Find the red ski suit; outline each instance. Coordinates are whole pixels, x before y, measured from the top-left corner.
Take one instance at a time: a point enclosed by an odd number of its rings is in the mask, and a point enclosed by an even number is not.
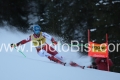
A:
[[[24,44],[28,42],[32,41],[32,36],[34,36],[34,38],[39,38],[41,36],[45,38],[49,39],[53,42],[52,43],[58,44],[57,43],[54,39],[53,37],[52,37],[48,34],[44,32],[42,32],[40,36],[36,36],[35,34],[30,35],[28,38],[21,41],[17,43],[17,46],[21,45],[19,44]],[[55,49],[50,46],[45,42],[44,44],[46,44],[44,46],[40,47],[36,47],[37,52],[38,52],[42,49],[43,49],[48,53],[54,56],[55,55],[59,53],[55,50],[53,50]]]

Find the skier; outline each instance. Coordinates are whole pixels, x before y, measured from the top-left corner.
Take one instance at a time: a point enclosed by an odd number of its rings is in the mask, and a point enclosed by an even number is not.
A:
[[[45,32],[43,32],[41,31],[41,27],[38,25],[33,25],[33,30],[34,34],[30,35],[29,38],[23,40],[15,44],[13,44],[12,42],[11,47],[14,47],[22,45],[28,42],[32,41],[33,44],[36,48],[38,55],[40,55],[42,57],[47,57],[48,59],[57,63],[59,63],[65,66],[66,64],[66,62],[64,62],[63,57],[53,48],[46,43],[46,39],[52,40],[50,41],[54,44],[52,45],[57,45],[57,41],[55,41],[55,39],[50,35]],[[81,66],[76,63],[72,61],[68,64],[72,65],[70,66],[79,67],[84,69],[84,66]]]
[[[52,40],[51,41],[55,46],[57,44],[57,40],[56,42],[55,39],[50,35],[45,32],[43,32],[41,31],[41,27],[38,25],[33,25],[33,30],[34,34],[30,35],[29,38],[23,40],[15,44],[11,44],[11,47],[18,46],[22,45],[28,42],[32,41],[33,44],[36,48],[38,55],[43,56],[41,57],[46,57],[50,60],[55,61],[53,62],[59,63],[64,65],[67,63],[63,62],[63,58],[60,54],[59,55],[57,51],[46,43],[46,39]]]

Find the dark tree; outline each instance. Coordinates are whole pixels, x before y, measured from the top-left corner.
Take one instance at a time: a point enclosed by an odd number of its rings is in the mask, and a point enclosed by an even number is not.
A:
[[[28,10],[27,12],[28,5],[27,7],[28,3],[28,1],[26,0],[21,0],[23,1],[19,0],[1,0],[0,3],[0,17],[1,15],[0,20],[1,24],[3,24],[3,21],[7,21],[8,23],[8,24],[18,27],[19,30],[24,31],[28,28],[27,18],[28,14]]]

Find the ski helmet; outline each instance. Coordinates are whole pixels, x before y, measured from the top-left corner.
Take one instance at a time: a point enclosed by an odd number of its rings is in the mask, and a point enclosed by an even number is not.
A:
[[[34,33],[36,34],[40,34],[41,28],[39,25],[34,25],[33,28]]]

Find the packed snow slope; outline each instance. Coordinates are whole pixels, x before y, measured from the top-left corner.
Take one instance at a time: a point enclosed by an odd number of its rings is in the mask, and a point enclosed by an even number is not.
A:
[[[27,34],[21,33],[15,30],[5,29],[0,29],[0,66],[0,80],[120,80],[120,75],[119,73],[115,73],[111,72],[103,71],[92,69],[87,69],[89,68],[82,69],[77,67],[63,66],[59,64],[57,64],[48,60],[48,59],[44,57],[40,57],[36,52],[34,48],[30,51],[31,47],[30,49],[31,44],[29,43],[26,44],[24,48],[23,53],[24,53],[26,57],[24,57],[21,53],[16,51],[15,49],[11,50],[10,46],[9,48],[10,43],[14,43],[18,42],[23,39],[25,39],[31,34],[29,33]],[[86,56],[81,56],[76,52],[71,52],[70,50],[66,52],[62,52],[61,50],[60,54],[64,56],[66,59],[64,60],[68,61],[72,60],[76,62],[81,65],[85,65],[86,66],[90,64],[91,58]],[[49,42],[48,42],[49,44],[51,43]],[[63,48],[66,49],[66,47]]]

